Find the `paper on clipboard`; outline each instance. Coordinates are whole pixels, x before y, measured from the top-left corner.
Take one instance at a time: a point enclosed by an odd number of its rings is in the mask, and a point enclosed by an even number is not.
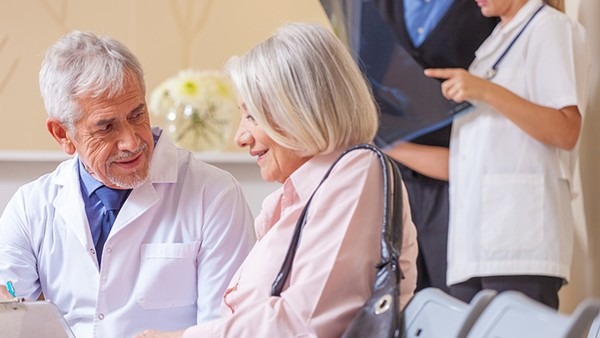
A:
[[[67,323],[54,304],[47,301],[23,301],[15,300],[13,301],[0,301],[0,327],[2,331],[1,337],[6,338],[75,338]]]

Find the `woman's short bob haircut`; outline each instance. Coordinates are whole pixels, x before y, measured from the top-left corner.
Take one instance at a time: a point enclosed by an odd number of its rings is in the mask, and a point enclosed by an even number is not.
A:
[[[79,104],[79,100],[84,97],[98,97],[105,95],[109,98],[121,93],[128,78],[138,82],[145,92],[145,87],[143,71],[139,61],[129,49],[122,43],[110,37],[98,36],[90,32],[72,31],[62,37],[48,49],[43,60],[39,76],[39,83],[41,92],[48,115],[68,125],[72,126],[83,113]]]
[[[328,153],[341,147],[345,148],[358,143],[372,143],[378,127],[378,115],[371,91],[356,63],[346,48],[335,35],[321,26],[302,23],[293,23],[280,28],[275,35],[260,44],[241,57],[233,57],[225,66],[237,90],[239,98],[246,106],[248,112],[273,140],[284,147],[297,151],[301,156],[311,156]]]

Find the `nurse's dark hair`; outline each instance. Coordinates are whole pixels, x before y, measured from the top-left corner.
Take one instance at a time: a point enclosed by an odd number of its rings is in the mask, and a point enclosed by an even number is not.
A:
[[[122,92],[126,81],[137,81],[145,94],[144,74],[140,63],[133,53],[122,43],[113,38],[106,36],[99,36],[89,32],[73,31],[64,35],[48,49],[42,62],[39,78],[40,89],[48,116],[57,119],[68,126],[72,126],[82,114],[79,99],[85,96],[95,98],[104,95],[109,99]]]

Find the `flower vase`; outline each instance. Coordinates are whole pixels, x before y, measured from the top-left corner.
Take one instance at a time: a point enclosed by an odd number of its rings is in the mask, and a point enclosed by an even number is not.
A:
[[[199,71],[191,69],[187,69],[164,81],[151,92],[149,103],[149,110],[162,118],[162,124],[170,138],[179,146],[192,151],[221,151],[229,145],[232,134],[234,116],[237,114],[237,100],[231,83],[224,73],[217,71]]]
[[[232,121],[233,113],[219,108],[217,116],[217,109],[213,106],[203,110],[188,104],[185,105],[178,105],[170,108],[164,116],[164,121],[165,129],[171,139],[178,146],[195,152],[206,151],[222,151],[228,143],[231,136],[232,128]]]

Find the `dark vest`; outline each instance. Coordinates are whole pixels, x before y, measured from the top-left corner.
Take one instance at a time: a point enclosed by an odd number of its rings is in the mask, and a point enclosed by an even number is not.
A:
[[[491,32],[499,21],[498,18],[485,18],[474,0],[455,0],[446,13],[420,46],[415,48],[410,38],[405,25],[403,4],[403,0],[372,0],[382,16],[391,27],[399,42],[423,68],[443,68],[454,67],[467,68],[475,57],[474,53]],[[451,125],[438,130],[415,139],[411,142],[422,144],[448,147]]]

